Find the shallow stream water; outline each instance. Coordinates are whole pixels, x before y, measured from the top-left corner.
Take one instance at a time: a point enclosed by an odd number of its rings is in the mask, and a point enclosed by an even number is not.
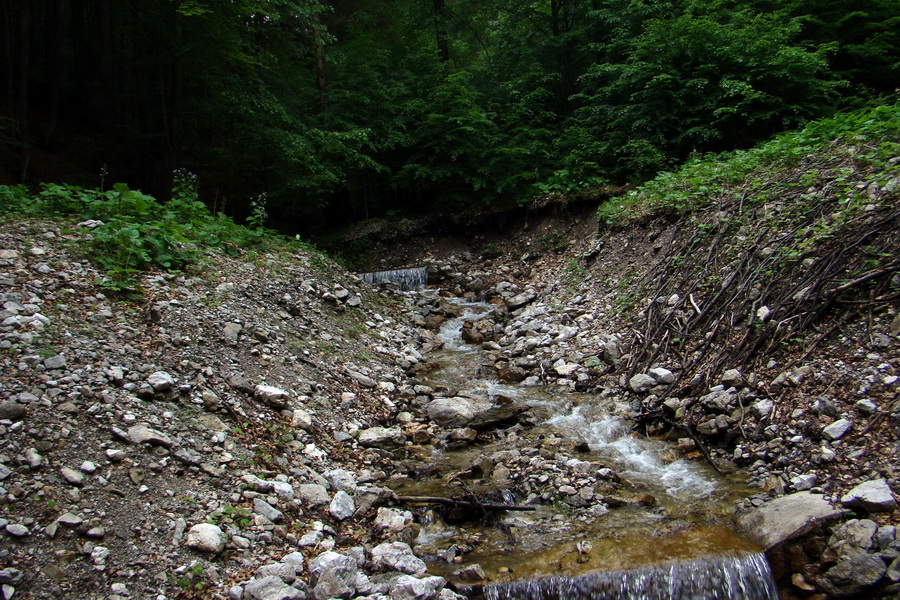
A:
[[[629,405],[619,399],[541,386],[506,385],[480,378],[486,359],[485,350],[462,342],[459,331],[465,320],[477,320],[491,313],[491,305],[463,302],[464,316],[446,321],[439,335],[445,347],[430,358],[440,366],[424,379],[431,386],[529,409],[527,423],[497,434],[494,440],[455,450],[435,450],[422,476],[396,483],[396,492],[409,495],[459,496],[468,491],[505,491],[508,501],[527,501],[503,489],[504,483],[487,479],[467,484],[455,475],[467,472],[479,457],[514,448],[533,455],[547,438],[562,439],[567,457],[590,462],[594,469],[609,467],[622,482],[615,495],[626,500],[623,506],[607,509],[600,504],[575,509],[561,502],[543,502],[533,494],[530,500],[539,507],[535,512],[507,512],[500,523],[463,522],[449,525],[431,513],[425,513],[417,545],[437,557],[453,556],[454,549],[463,546],[475,548],[452,561],[434,560],[428,570],[451,578],[467,565],[480,564],[489,583],[547,576],[572,576],[595,572],[644,568],[677,562],[726,557],[748,557],[760,549],[730,529],[729,522],[735,502],[751,493],[739,480],[720,476],[699,459],[679,458],[673,442],[650,440],[632,433],[629,419],[632,415]]]

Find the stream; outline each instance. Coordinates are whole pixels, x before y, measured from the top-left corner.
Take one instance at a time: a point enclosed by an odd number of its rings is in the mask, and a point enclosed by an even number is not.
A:
[[[427,455],[419,474],[390,483],[398,494],[452,497],[492,494],[496,501],[536,507],[533,511],[505,511],[494,519],[454,519],[451,511],[419,508],[420,533],[414,543],[429,558],[429,570],[458,584],[486,584],[493,600],[508,598],[718,598],[723,586],[713,582],[707,587],[720,589],[708,594],[672,591],[689,581],[699,581],[696,564],[713,564],[716,577],[731,577],[740,590],[761,577],[763,592],[742,595],[736,592],[721,598],[777,598],[759,548],[730,529],[729,522],[736,501],[753,493],[739,479],[722,477],[699,458],[684,458],[674,442],[648,439],[633,434],[629,419],[634,414],[627,402],[608,394],[592,394],[542,386],[506,385],[482,376],[493,362],[480,345],[464,344],[459,331],[466,320],[476,321],[489,315],[494,306],[455,299],[462,316],[444,322],[438,335],[444,347],[429,358],[439,367],[422,377],[423,383],[450,394],[488,401],[518,416],[518,420],[480,433],[473,445],[452,440]],[[616,572],[616,592],[606,596],[597,573]],[[647,594],[641,586],[662,578],[669,595]],[[542,589],[524,587],[520,581],[552,576]],[[693,564],[680,576],[671,564]],[[575,588],[592,593],[571,593]]]

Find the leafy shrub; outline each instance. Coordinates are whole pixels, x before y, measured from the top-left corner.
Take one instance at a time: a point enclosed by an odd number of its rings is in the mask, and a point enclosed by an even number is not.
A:
[[[114,290],[135,289],[137,274],[150,269],[179,270],[198,260],[204,249],[217,248],[236,256],[242,248],[262,244],[271,234],[265,227],[265,194],[260,196],[247,227],[239,226],[223,214],[212,215],[206,205],[197,198],[197,176],[184,169],[175,171],[171,201],[164,203],[120,183],[105,191],[62,184],[43,184],[37,194],[31,195],[22,187],[0,186],[0,214],[15,214],[100,220],[102,224],[94,229],[90,244],[92,258],[106,273],[105,285]]]

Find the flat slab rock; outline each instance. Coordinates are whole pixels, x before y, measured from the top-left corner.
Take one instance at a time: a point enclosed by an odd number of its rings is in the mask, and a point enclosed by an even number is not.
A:
[[[738,526],[749,537],[759,543],[767,550],[784,542],[803,535],[811,531],[819,524],[839,518],[844,514],[842,510],[834,507],[820,495],[816,495],[809,492],[800,492],[775,499],[741,516],[738,520]]]
[[[888,483],[885,479],[880,479],[862,483],[851,490],[841,499],[841,503],[845,506],[862,508],[868,512],[889,512],[893,510],[897,507],[897,502]]]

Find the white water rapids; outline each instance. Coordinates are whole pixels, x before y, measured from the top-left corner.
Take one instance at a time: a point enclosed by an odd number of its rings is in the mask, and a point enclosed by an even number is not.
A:
[[[458,355],[445,370],[444,375],[451,376],[454,370],[459,376],[453,383],[467,382],[465,387],[483,392],[488,396],[501,395],[523,404],[546,406],[554,415],[546,423],[564,437],[586,442],[593,452],[618,463],[624,474],[655,486],[661,483],[665,492],[676,497],[706,497],[716,489],[716,482],[694,463],[683,459],[668,462],[662,459],[669,445],[641,439],[633,435],[627,417],[632,416],[623,403],[612,403],[607,400],[597,403],[590,402],[573,407],[567,394],[549,394],[542,388],[506,385],[491,381],[472,380],[472,364]],[[465,321],[477,321],[490,315],[495,309],[492,305],[475,302],[459,302],[463,314],[444,323],[437,337],[444,343],[444,350],[453,353],[475,355],[483,352],[479,347],[463,343],[460,332]]]

